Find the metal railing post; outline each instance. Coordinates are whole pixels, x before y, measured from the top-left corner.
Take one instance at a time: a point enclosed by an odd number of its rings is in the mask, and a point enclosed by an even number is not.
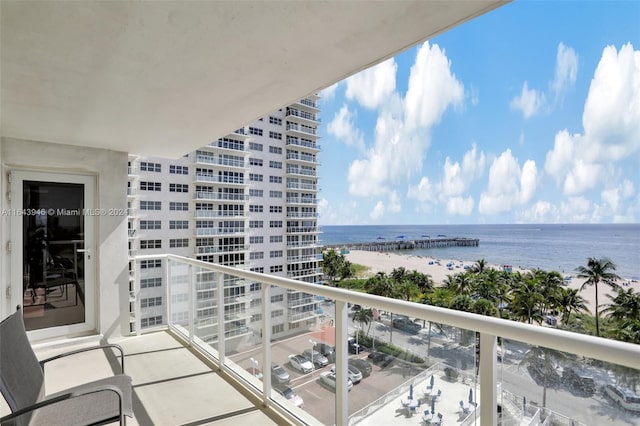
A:
[[[347,377],[348,349],[347,345],[348,333],[348,311],[346,302],[336,300],[335,304],[335,323],[336,329],[335,333],[336,347],[336,400],[335,417],[336,425],[341,426],[346,426],[348,423],[348,400]]]
[[[189,319],[188,328],[189,336],[189,340],[192,345],[194,340],[195,334],[195,323],[197,315],[197,303],[195,295],[194,282],[194,268],[192,265],[188,265],[187,272],[187,288],[188,302],[190,307],[188,315]]]
[[[262,333],[262,358],[263,366],[262,370],[263,378],[263,401],[265,405],[269,404],[271,393],[271,348],[270,344],[271,338],[271,311],[270,294],[271,285],[262,283],[261,287],[262,305],[262,322],[263,326]]]
[[[224,297],[224,273],[218,271],[217,276],[217,309],[218,331],[218,343],[219,367],[222,371],[224,368],[226,351],[225,346],[225,319],[224,312],[225,314]]]
[[[497,336],[486,333],[480,333],[479,375],[480,377],[480,420],[482,426],[497,426],[497,370],[496,366],[497,354]]]

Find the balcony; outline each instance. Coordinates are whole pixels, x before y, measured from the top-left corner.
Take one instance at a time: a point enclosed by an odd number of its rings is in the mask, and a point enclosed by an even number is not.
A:
[[[312,113],[306,111],[288,107],[286,111],[285,115],[288,119],[296,121],[304,125],[307,124],[312,126],[317,124],[320,120],[316,116],[316,114]]]
[[[317,138],[317,129],[314,127],[308,126],[301,124],[294,123],[287,121],[286,127],[286,131],[288,135],[304,137],[313,137]]]
[[[200,191],[196,191],[193,197],[197,200],[209,200],[228,201],[232,201],[243,202],[248,200],[248,195],[242,194],[230,193],[212,192]]]
[[[208,210],[196,209],[194,212],[194,217],[198,219],[215,218],[226,218],[241,219],[245,217],[244,211],[233,211],[225,210],[227,211],[215,210]]]
[[[246,162],[242,159],[232,159],[218,156],[198,154],[196,156],[196,163],[204,164],[209,165],[215,165],[224,167],[246,169]]]
[[[220,236],[225,235],[223,236],[236,235],[242,235],[246,233],[246,228],[242,227],[243,228],[233,227],[221,227],[217,228],[211,227],[209,228],[196,228],[196,236]]]
[[[296,162],[304,164],[310,164],[317,165],[318,163],[317,159],[315,155],[305,154],[304,153],[300,154],[290,152],[286,154],[286,159],[291,163]]]
[[[170,303],[167,309],[173,314],[160,325],[142,330],[139,326],[143,315],[138,305],[131,318],[139,335],[115,340],[125,348],[127,373],[133,377],[135,420],[129,424],[261,424],[418,425],[425,410],[441,414],[445,424],[477,425],[510,424],[635,424],[640,416],[608,401],[599,391],[606,385],[626,386],[625,378],[639,375],[640,346],[526,324],[360,293],[222,266],[171,255],[135,257],[139,265],[141,260],[161,259],[164,274],[168,279],[163,300],[172,301],[175,294],[186,295],[186,302]],[[299,330],[294,337],[274,338],[281,324],[271,320],[271,310],[282,309],[282,304],[261,303],[261,323],[227,322],[223,310],[214,307],[224,305],[224,286],[230,276],[260,285],[261,300],[270,300],[273,290],[295,291],[335,301],[320,303],[324,312],[289,309],[284,317]],[[370,341],[378,348],[389,340],[408,350],[405,357],[373,364],[370,377],[347,391],[347,339],[358,330],[361,346]],[[114,356],[109,352],[84,357],[81,361],[53,366],[46,376],[49,392],[112,372]],[[330,366],[305,374],[292,369],[286,361],[289,353],[299,353],[321,341],[336,345],[336,391],[321,384],[319,378]],[[297,393],[304,398],[304,408],[296,407],[272,390],[272,378],[268,373],[260,380],[249,373],[273,362],[286,366]],[[549,377],[560,374],[559,362],[566,372],[570,365],[583,367],[597,387],[595,394],[583,395],[593,389],[577,386],[575,381],[547,386],[538,376],[547,359],[559,351],[565,355],[553,362]],[[189,307],[193,305],[200,275],[214,286],[213,314],[199,322]],[[348,303],[376,308],[379,315],[369,333],[351,318]],[[396,327],[391,315],[405,324],[420,322],[419,333]],[[58,349],[36,349],[41,358]],[[412,415],[411,402],[425,404]],[[99,337],[80,339],[82,345]],[[0,405],[0,413],[6,412],[6,406]],[[324,314],[332,319],[322,321]]]
[[[320,149],[320,146],[315,141],[307,140],[309,139],[300,138],[293,136],[287,136],[287,142],[286,142],[288,146],[294,146],[298,147],[307,148],[317,153]]]
[[[286,230],[287,233],[297,234],[300,233],[321,233],[321,230],[319,226],[307,226],[305,227],[287,227]]]
[[[318,201],[316,198],[306,197],[287,197],[286,199],[286,203],[289,204],[311,204],[316,205]]]
[[[224,176],[211,174],[201,173],[195,173],[195,183],[208,183],[221,184],[226,186],[239,185],[245,185],[244,177]]]
[[[195,254],[197,255],[216,254],[220,254],[240,252],[245,252],[249,250],[249,245],[225,245],[221,246],[196,246]]]
[[[306,176],[317,177],[317,173],[315,169],[306,168],[302,167],[291,166],[287,166],[286,171],[287,174],[294,175],[299,175]]]

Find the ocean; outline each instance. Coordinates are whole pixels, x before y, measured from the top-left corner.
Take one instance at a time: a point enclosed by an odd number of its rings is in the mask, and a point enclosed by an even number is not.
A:
[[[456,237],[477,238],[480,242],[479,247],[463,247],[428,249],[418,249],[402,253],[440,258],[473,261],[484,258],[488,263],[518,267],[558,271],[562,273],[571,273],[579,266],[585,266],[589,257],[609,257],[617,266],[616,273],[624,278],[640,280],[640,224],[552,224],[550,225],[436,225],[350,226],[322,226],[321,242],[326,245],[339,245],[360,242],[370,242],[384,239],[388,241],[424,239],[427,235],[434,239],[440,234],[450,238]]]

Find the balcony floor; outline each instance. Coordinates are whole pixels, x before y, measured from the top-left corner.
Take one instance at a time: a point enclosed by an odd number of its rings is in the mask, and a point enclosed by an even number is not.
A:
[[[161,331],[139,336],[124,338],[113,342],[120,344],[125,352],[125,372],[132,377],[134,390],[133,399],[135,419],[127,419],[127,425],[257,425],[282,424],[286,422],[274,413],[268,413],[260,406],[259,401],[250,399],[222,376],[217,370],[210,367],[168,332]],[[101,351],[94,351],[54,361],[45,371],[47,394],[111,374],[119,369],[119,361],[114,354]],[[38,358],[42,359],[70,349],[66,347],[58,350],[37,351]],[[7,413],[7,406],[0,403],[0,415]]]

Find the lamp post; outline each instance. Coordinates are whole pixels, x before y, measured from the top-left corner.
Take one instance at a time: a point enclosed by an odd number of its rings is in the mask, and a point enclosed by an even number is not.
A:
[[[254,367],[254,369],[255,371],[259,371],[258,367],[259,365],[258,361],[252,357],[251,356],[250,360]],[[254,374],[255,377],[255,372]]]
[[[314,348],[317,343],[318,342],[312,341],[314,340],[309,339],[309,343],[311,343],[311,363],[313,368],[315,368],[315,366],[313,360]]]

